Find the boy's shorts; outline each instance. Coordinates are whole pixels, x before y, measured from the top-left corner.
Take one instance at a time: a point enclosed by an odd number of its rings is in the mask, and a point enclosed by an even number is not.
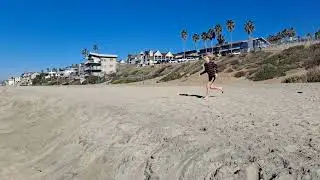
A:
[[[210,76],[209,74],[209,82],[214,82],[216,78],[216,75]]]

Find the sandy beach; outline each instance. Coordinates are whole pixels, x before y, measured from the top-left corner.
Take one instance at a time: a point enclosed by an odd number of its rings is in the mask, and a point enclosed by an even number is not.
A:
[[[198,96],[204,94],[204,88],[198,86],[180,87],[170,86],[166,87],[102,86],[46,87],[20,87],[14,88],[0,87],[0,180],[66,180],[70,179],[137,180],[194,180],[245,179],[251,180],[268,179],[320,179],[320,84],[233,84],[225,85],[225,95],[213,91],[209,100],[202,100]]]

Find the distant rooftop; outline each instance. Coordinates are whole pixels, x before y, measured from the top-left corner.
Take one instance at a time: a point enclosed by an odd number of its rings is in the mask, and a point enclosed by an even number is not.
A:
[[[108,54],[104,54],[94,53],[90,52],[89,55],[89,56],[102,57],[116,58],[119,56],[116,55]]]

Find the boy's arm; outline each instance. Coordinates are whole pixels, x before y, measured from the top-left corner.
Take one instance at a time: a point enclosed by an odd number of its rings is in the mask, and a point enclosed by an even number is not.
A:
[[[217,73],[218,69],[218,66],[215,62],[214,65],[213,65],[215,73]]]
[[[205,64],[204,66],[203,70],[204,69],[200,74],[201,75],[205,74],[207,72],[206,69]]]

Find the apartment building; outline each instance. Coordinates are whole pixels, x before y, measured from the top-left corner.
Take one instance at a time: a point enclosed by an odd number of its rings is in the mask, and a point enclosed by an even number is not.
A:
[[[89,53],[88,59],[85,63],[85,69],[86,75],[101,76],[108,74],[115,73],[117,69],[117,60],[118,56],[116,55],[107,54]]]

